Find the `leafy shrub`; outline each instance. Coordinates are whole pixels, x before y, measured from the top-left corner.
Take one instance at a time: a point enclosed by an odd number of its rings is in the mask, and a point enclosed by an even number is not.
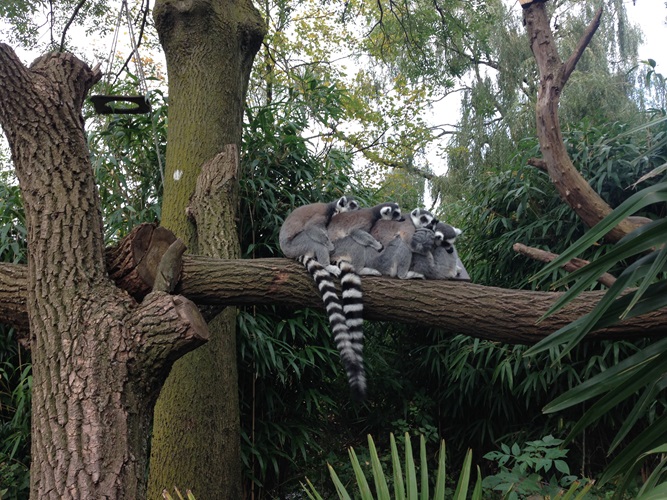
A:
[[[498,470],[494,475],[486,476],[483,481],[483,487],[503,494],[503,498],[512,500],[533,495],[550,498],[558,494],[566,488],[583,488],[586,492],[592,487],[593,483],[588,481],[578,481],[576,476],[570,474],[570,469],[566,459],[569,450],[559,447],[564,441],[549,435],[541,439],[527,442],[523,447],[516,443],[510,446],[501,443],[501,450],[487,453],[483,457],[495,462]]]

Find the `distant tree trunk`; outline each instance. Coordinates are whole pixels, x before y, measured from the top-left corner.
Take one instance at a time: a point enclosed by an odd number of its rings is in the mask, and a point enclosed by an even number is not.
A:
[[[236,224],[238,200],[238,170],[237,145],[241,142],[243,106],[253,60],[265,33],[265,27],[259,14],[250,1],[200,0],[189,2],[158,0],[154,8],[154,18],[167,61],[169,85],[169,119],[166,174],[161,223],[186,242],[191,253],[223,258],[237,258],[240,252]],[[237,499],[242,497],[242,480],[236,350],[235,308],[228,308],[210,322],[211,342],[175,364],[156,407],[149,482],[149,498],[158,498],[163,490],[175,486],[192,489],[198,499]],[[207,168],[201,168],[204,163],[217,157]],[[223,157],[215,156],[224,151]]]
[[[27,70],[8,46],[0,43],[0,121],[9,142],[24,201],[28,244],[27,303],[32,352],[32,434],[31,496],[33,500],[75,498],[144,498],[149,434],[155,400],[174,358],[201,344],[207,333],[196,306],[189,301],[162,293],[150,293],[140,305],[108,278],[105,263],[101,214],[80,111],[86,92],[102,76],[69,54],[50,54],[37,60]]]

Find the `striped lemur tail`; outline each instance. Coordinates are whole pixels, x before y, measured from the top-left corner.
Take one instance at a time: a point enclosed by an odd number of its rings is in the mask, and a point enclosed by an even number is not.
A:
[[[366,393],[366,381],[362,355],[363,337],[362,323],[361,280],[349,263],[343,261],[339,264],[341,271],[341,279],[342,301],[338,297],[333,279],[333,275],[316,260],[308,256],[302,256],[296,259],[304,265],[313,278],[322,298],[333,334],[334,342],[339,352],[349,383],[353,398],[357,400],[364,400]]]

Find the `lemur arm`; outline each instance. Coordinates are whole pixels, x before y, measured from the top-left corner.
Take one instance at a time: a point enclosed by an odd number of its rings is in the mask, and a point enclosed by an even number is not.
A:
[[[371,247],[379,251],[382,250],[383,246],[380,242],[375,239],[371,234],[366,231],[359,229],[355,229],[350,232],[350,235],[355,242],[363,246]]]
[[[422,255],[426,255],[434,249],[435,233],[431,229],[425,228],[417,228],[410,243],[410,245],[412,252]]]

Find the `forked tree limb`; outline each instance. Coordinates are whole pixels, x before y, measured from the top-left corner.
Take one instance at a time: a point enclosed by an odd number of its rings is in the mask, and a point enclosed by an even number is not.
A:
[[[543,157],[541,161],[528,162],[540,168],[545,166],[555,187],[564,201],[578,214],[587,226],[593,227],[612,211],[611,207],[594,190],[575,168],[568,154],[563,141],[558,114],[559,99],[564,86],[599,25],[602,8],[598,11],[581,38],[571,56],[563,63],[558,53],[556,43],[550,28],[549,19],[544,1],[522,2],[524,20],[530,43],[540,74],[540,83],[536,108],[537,133]],[[606,237],[608,241],[617,241],[640,225],[632,219],[626,219],[608,233]]]
[[[586,48],[589,44],[593,36],[599,27],[603,8],[601,4],[594,17],[579,40],[577,45],[567,61],[563,64],[561,74],[560,73],[561,86],[565,85],[579,60],[583,54]]]

